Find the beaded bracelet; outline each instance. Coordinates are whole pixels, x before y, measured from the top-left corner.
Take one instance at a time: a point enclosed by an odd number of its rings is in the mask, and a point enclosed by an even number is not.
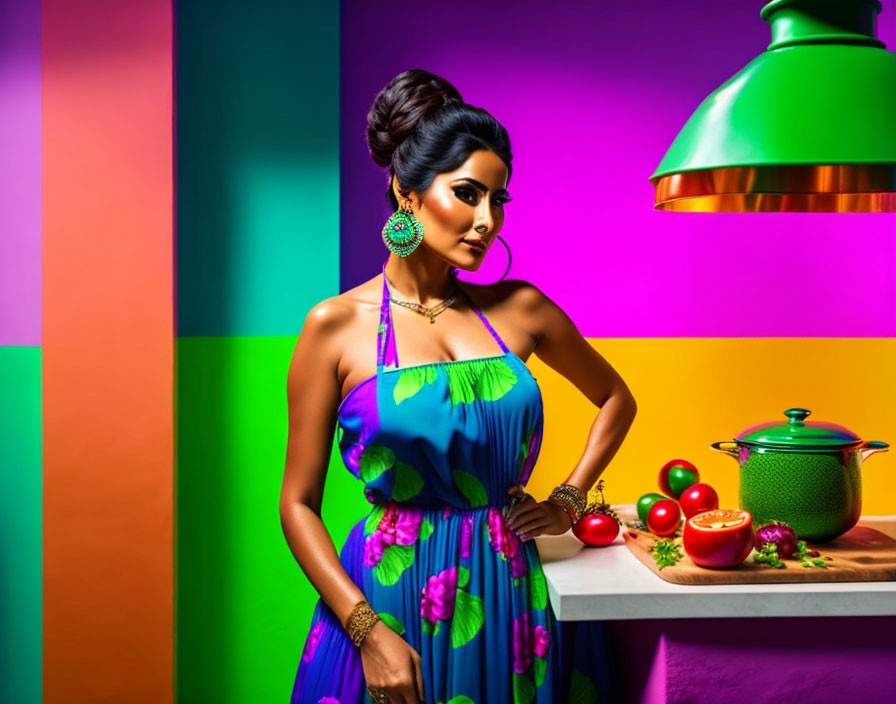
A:
[[[360,646],[367,636],[369,632],[380,618],[366,600],[361,599],[353,608],[350,614],[346,620],[345,628],[355,646]]]
[[[584,493],[577,487],[573,485],[564,483],[554,488],[551,493],[548,499],[564,508],[569,516],[573,525],[581,518],[586,506],[586,498]]]

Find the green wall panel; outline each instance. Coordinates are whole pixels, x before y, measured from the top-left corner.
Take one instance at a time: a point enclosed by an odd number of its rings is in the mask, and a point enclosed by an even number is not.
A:
[[[0,467],[3,477],[3,488],[0,492],[0,633],[0,702],[14,702],[18,704],[38,704],[42,697],[42,449],[42,351],[40,347],[0,346]]]
[[[235,703],[287,701],[308,629],[317,594],[290,552],[280,525],[279,502],[287,439],[286,375],[297,336],[262,338],[190,338],[178,340],[177,357],[179,384],[178,410],[177,539],[178,701]],[[342,464],[334,440],[323,500],[323,520],[340,551],[352,526],[369,509],[361,484]]]

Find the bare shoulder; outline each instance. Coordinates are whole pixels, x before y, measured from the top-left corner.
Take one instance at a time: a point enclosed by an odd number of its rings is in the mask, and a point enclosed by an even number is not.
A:
[[[480,285],[465,282],[461,282],[463,288],[473,299],[476,304],[500,331],[506,342],[516,341],[517,354],[525,360],[531,353],[544,333],[544,311],[546,306],[551,304],[550,299],[536,286],[528,281],[520,279],[510,279],[490,284]]]
[[[307,312],[297,342],[294,357],[306,358],[312,354],[319,362],[335,372],[346,348],[360,327],[375,319],[379,304],[375,295],[374,278],[341,293],[318,301]]]
[[[541,291],[533,284],[521,279],[510,279],[503,281],[481,285],[468,282],[460,282],[465,290],[472,295],[481,308],[497,308],[522,313],[535,309],[542,303],[545,298]]]

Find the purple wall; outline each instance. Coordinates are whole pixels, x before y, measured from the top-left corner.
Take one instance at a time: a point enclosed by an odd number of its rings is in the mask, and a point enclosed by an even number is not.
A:
[[[0,191],[2,195],[0,211],[0,346],[39,346],[41,342],[41,97],[40,74],[40,2],[14,1],[0,3],[0,155]]]
[[[896,335],[896,214],[696,214],[655,212],[649,177],[687,118],[705,97],[767,47],[771,28],[759,18],[762,2],[590,3],[479,3],[466,0],[421,6],[419,2],[372,3],[344,0],[342,22],[341,291],[375,275],[387,253],[379,235],[391,211],[384,197],[388,172],[374,165],[366,150],[364,118],[376,94],[397,73],[416,66],[435,72],[454,83],[468,102],[488,109],[509,129],[515,158],[503,235],[514,252],[510,277],[531,280],[566,310],[586,337],[887,337]],[[498,279],[506,266],[506,254],[498,242],[478,273],[461,277],[482,283]],[[877,36],[896,49],[896,1],[884,0]],[[799,312],[780,303],[795,282],[799,283]],[[565,207],[573,226],[561,229],[548,224]]]

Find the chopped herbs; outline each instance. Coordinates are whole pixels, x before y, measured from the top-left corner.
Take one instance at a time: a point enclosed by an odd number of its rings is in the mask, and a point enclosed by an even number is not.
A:
[[[801,561],[802,567],[807,568],[813,567],[829,568],[825,561],[833,558],[823,556],[816,550],[809,550],[805,541],[797,540],[797,549],[793,556]]]
[[[681,538],[674,539],[657,539],[649,549],[652,554],[659,570],[662,570],[664,567],[676,564],[683,556],[681,552]]]
[[[765,563],[775,568],[785,568],[786,564],[781,561],[778,553],[777,544],[772,542],[764,542],[761,549],[754,554],[754,562],[761,563]]]
[[[829,568],[825,561],[833,558],[821,556],[817,550],[810,550],[804,540],[798,540],[796,544],[796,551],[794,552],[793,559],[799,559],[803,568],[809,568],[814,567]],[[781,561],[778,552],[776,544],[771,542],[765,542],[760,550],[754,554],[754,561],[758,563],[765,563],[775,568],[783,568],[787,565]]]

